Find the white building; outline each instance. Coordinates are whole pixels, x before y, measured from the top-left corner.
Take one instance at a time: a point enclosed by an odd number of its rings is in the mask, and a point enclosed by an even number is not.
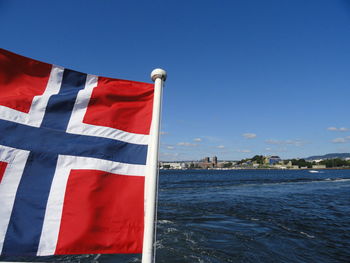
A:
[[[182,163],[172,162],[161,162],[161,168],[166,169],[182,169],[183,167],[182,168]]]

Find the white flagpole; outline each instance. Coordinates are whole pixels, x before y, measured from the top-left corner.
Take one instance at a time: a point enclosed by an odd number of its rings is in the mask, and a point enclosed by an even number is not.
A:
[[[144,229],[142,263],[152,263],[155,259],[155,242],[156,212],[156,205],[158,174],[158,162],[159,140],[160,121],[161,113],[161,107],[163,84],[166,79],[167,75],[165,71],[161,69],[156,69],[151,72],[151,77],[154,82],[154,97],[152,119],[150,134],[150,138],[147,157],[147,167],[145,181],[145,206]]]

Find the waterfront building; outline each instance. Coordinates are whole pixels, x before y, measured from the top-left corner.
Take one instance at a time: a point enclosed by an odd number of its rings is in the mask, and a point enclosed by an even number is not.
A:
[[[182,163],[176,162],[161,162],[160,164],[160,168],[163,169],[182,169],[183,167],[182,168]]]
[[[202,169],[215,168],[219,165],[218,164],[217,157],[216,156],[212,157],[212,159],[211,161],[209,157],[205,157],[202,162],[201,162],[198,164]]]
[[[212,158],[212,162],[214,166],[217,166],[218,162],[217,160],[217,156],[215,156]]]
[[[264,157],[263,161],[265,165],[268,165],[269,163],[269,157],[271,156],[268,156]]]
[[[273,156],[269,157],[269,164],[272,165],[279,163],[281,160],[282,159],[278,156]]]
[[[285,165],[289,168],[291,168],[293,166],[291,161],[287,161],[289,162]]]
[[[326,167],[326,165],[323,165],[320,164],[316,165],[312,165],[312,168],[315,169],[325,169]]]

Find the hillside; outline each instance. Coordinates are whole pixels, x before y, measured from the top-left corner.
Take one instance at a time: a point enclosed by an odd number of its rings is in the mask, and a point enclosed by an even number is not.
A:
[[[311,160],[328,159],[332,159],[339,158],[341,159],[350,158],[350,153],[331,153],[323,155],[311,156],[304,159],[307,160]]]

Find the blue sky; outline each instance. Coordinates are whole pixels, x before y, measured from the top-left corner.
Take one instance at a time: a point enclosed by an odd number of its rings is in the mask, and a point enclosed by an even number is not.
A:
[[[161,67],[167,70],[168,78],[164,92],[161,145],[161,160],[195,160],[208,156],[217,155],[219,159],[239,159],[259,154],[269,155],[276,154],[284,158],[298,157],[335,152],[350,152],[350,5],[350,0],[249,0],[221,1],[207,0],[121,1],[115,0],[43,1],[0,0],[0,33],[1,47],[26,56],[80,71],[104,76],[150,82],[149,75],[153,68]]]

